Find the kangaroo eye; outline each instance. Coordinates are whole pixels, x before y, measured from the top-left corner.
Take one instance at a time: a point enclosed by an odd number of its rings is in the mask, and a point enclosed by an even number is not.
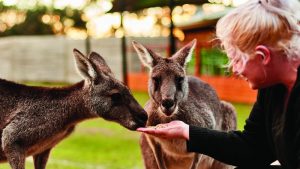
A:
[[[175,83],[178,90],[182,90],[182,84],[184,80],[184,77],[176,77],[175,79]]]
[[[157,82],[155,83],[160,83],[160,79],[161,81],[160,77],[153,77],[153,79],[152,77],[153,81]]]
[[[184,81],[184,77],[177,77],[175,78],[176,82],[177,83],[182,83]]]
[[[161,78],[159,77],[152,77],[152,78],[154,82],[154,89],[156,92],[159,88],[161,82]]]
[[[119,93],[113,93],[111,96],[111,97],[113,104],[121,104],[122,100],[122,95]]]

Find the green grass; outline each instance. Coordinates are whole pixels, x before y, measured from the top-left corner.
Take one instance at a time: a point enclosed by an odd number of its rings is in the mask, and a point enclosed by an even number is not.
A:
[[[237,114],[237,126],[238,130],[242,130],[244,126],[245,122],[245,121],[248,117],[252,107],[252,105],[246,104],[237,103],[233,103],[234,107],[236,108]]]
[[[77,126],[75,131],[71,136],[64,140],[55,147],[51,153],[50,158],[47,165],[47,169],[138,169],[143,168],[142,160],[138,142],[139,142],[139,133],[127,130],[116,123],[105,121],[99,118],[100,119],[91,120],[81,123]],[[251,105],[238,104],[234,104],[238,113],[238,129],[242,128],[250,110]],[[147,93],[141,92],[133,92],[134,95],[141,105],[144,105],[148,99]],[[28,157],[26,163],[26,169],[33,169],[32,157]],[[10,168],[8,164],[2,163],[4,164],[0,164],[0,169],[8,169]]]

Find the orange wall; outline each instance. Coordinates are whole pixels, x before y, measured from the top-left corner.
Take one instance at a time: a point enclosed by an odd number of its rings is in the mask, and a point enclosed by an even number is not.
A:
[[[236,78],[232,77],[221,77],[223,76],[217,77],[213,77],[201,75],[200,78],[205,81],[209,83],[216,90],[218,95],[221,99],[233,102],[248,103],[254,103],[256,99],[257,91],[250,89],[247,82],[241,79]]]

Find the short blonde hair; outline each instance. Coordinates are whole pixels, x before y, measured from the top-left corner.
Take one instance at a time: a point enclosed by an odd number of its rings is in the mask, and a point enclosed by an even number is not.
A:
[[[234,59],[231,57],[239,57],[236,59],[248,59],[254,51],[257,45],[265,45],[275,50],[283,51],[289,59],[300,59],[300,4],[298,0],[249,0],[248,2],[231,11],[217,22],[216,31],[217,38],[221,41],[221,45],[228,54],[230,59]],[[238,56],[229,56],[232,53]]]

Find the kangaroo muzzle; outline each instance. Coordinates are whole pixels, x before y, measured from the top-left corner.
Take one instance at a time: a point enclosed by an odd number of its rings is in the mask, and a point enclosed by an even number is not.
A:
[[[168,116],[172,115],[176,107],[176,105],[173,99],[164,99],[163,101],[162,99],[162,103],[161,106],[160,106],[163,113]]]

